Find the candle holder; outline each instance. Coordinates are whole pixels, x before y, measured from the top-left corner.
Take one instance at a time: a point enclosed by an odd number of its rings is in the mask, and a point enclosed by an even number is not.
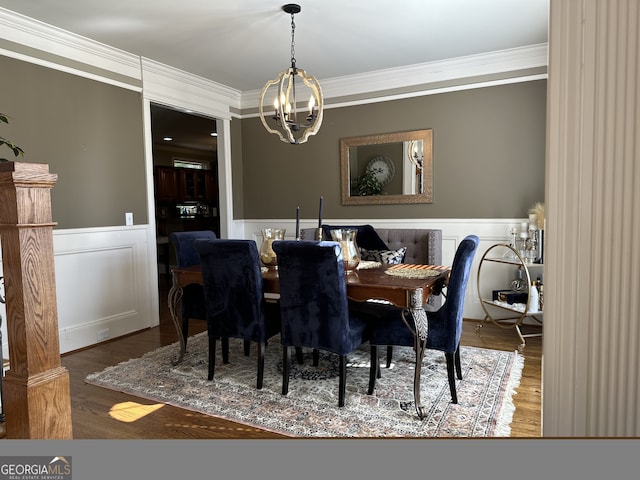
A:
[[[342,251],[345,273],[349,273],[354,271],[360,262],[360,254],[359,249],[356,243],[356,239],[357,229],[332,229],[331,232],[332,240],[340,243]]]
[[[277,269],[277,257],[272,247],[273,241],[280,240],[284,240],[285,229],[273,228],[266,228],[262,230],[263,241],[259,252],[261,261],[264,266],[271,269]]]
[[[518,255],[514,252],[518,250],[517,243],[518,230],[516,226],[512,226],[509,231],[509,233],[512,238],[510,244],[511,249],[506,249],[505,253],[503,254],[503,258],[509,260],[516,260]]]

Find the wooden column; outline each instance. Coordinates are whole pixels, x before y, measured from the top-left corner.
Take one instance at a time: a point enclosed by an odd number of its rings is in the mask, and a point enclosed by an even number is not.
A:
[[[57,179],[57,175],[49,173],[48,165],[31,163],[1,162],[0,167],[0,231],[5,289],[10,369],[4,378],[4,392],[7,438],[36,439],[71,439],[72,435],[70,392],[68,371],[61,364],[60,358],[52,230],[50,191]]]

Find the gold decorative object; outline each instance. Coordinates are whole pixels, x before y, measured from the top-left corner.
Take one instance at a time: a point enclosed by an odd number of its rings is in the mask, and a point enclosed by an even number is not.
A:
[[[350,229],[332,229],[331,234],[332,240],[340,243],[343,257],[345,273],[348,273],[354,271],[360,262],[360,253],[355,238],[356,240],[357,229]]]
[[[273,269],[277,268],[277,257],[272,247],[273,240],[284,240],[285,229],[273,228],[266,228],[262,230],[263,241],[260,248],[260,260],[264,266]]]

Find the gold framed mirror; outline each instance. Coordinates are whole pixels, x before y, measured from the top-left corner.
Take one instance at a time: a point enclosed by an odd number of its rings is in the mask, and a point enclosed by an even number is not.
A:
[[[342,205],[432,203],[433,179],[432,129],[346,138],[340,139],[341,179]]]

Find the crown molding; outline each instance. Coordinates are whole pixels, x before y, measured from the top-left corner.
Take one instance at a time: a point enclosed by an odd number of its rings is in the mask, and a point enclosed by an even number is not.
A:
[[[140,89],[141,84],[145,96],[168,105],[176,105],[203,113],[214,114],[221,118],[230,118],[230,110],[239,110],[241,95],[239,91],[223,85],[148,59],[123,51],[2,8],[0,6],[0,38],[32,50],[33,51],[13,51],[0,48],[0,52],[11,57],[89,78],[124,87]],[[113,79],[113,73],[117,74],[120,78]]]
[[[330,108],[331,99],[342,99],[352,97],[360,97],[360,102],[365,103],[371,98],[379,97],[379,92],[404,91],[397,98],[428,93],[431,85],[465,79],[464,86],[469,89],[469,79],[476,77],[484,79],[478,85],[485,84],[484,77],[492,75],[508,75],[512,80],[517,77],[517,72],[530,70],[547,66],[548,44],[540,44],[530,46],[450,59],[370,72],[361,74],[320,80],[326,107]],[[242,92],[242,111],[256,111],[261,90],[253,90]],[[394,99],[393,95],[385,95],[385,99]]]
[[[27,53],[1,49],[2,54],[128,88],[142,89],[147,97],[164,103],[177,105],[210,114],[214,111],[223,118],[250,116],[257,111],[260,90],[241,91],[109,46],[13,12],[0,7],[0,38],[34,50]],[[547,43],[530,46],[370,72],[361,74],[320,80],[326,108],[389,100],[439,92],[447,82],[446,91],[486,86],[488,76],[504,76],[502,82],[527,81],[531,78],[531,69],[547,68],[548,47]],[[113,74],[123,77],[115,79]]]
[[[139,57],[129,53],[88,39],[78,35],[2,8],[0,8],[0,38],[43,52],[48,55],[72,60],[76,62],[119,74],[139,81],[141,77]],[[72,68],[82,74],[81,66]],[[56,65],[55,60],[49,59],[50,65]],[[39,61],[48,59],[39,57]]]
[[[241,96],[240,91],[195,75],[174,68],[147,58],[142,57],[141,62],[143,93],[145,97],[157,102],[169,105],[178,105],[182,108],[195,112],[211,115],[219,118],[230,119],[232,110],[239,108]]]

